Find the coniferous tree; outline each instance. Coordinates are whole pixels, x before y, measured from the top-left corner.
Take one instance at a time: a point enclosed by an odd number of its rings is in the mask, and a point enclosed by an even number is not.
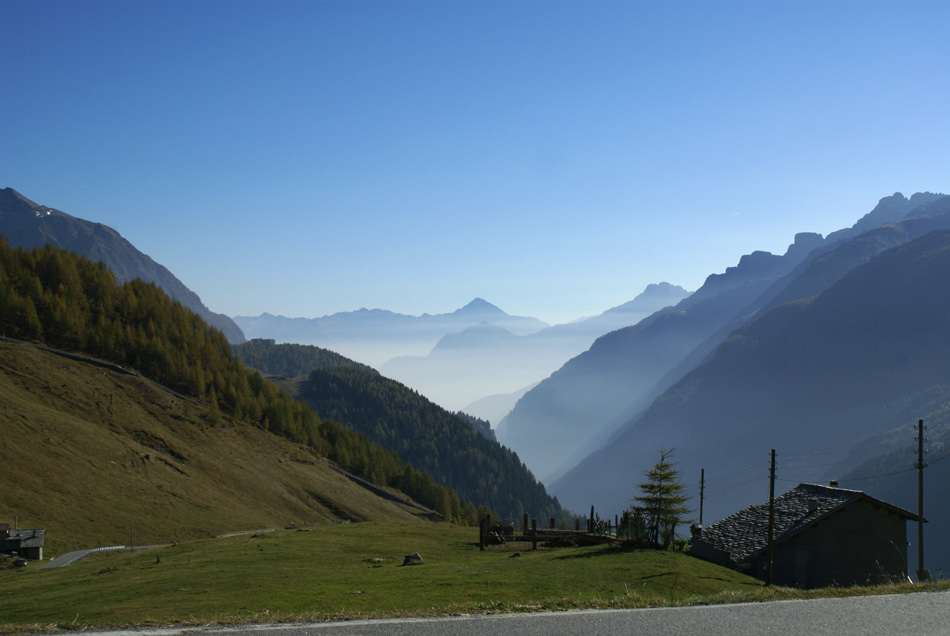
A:
[[[648,540],[655,544],[660,544],[666,547],[672,543],[677,525],[688,521],[683,517],[692,511],[685,505],[689,498],[685,495],[686,487],[680,480],[681,473],[670,460],[676,449],[660,450],[660,460],[650,469],[645,472],[646,481],[637,485],[642,494],[633,498],[641,505],[632,507],[632,513],[641,515],[646,528]]]

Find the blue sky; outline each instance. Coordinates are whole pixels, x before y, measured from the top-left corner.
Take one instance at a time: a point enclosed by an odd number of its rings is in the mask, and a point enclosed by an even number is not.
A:
[[[562,323],[630,300],[650,282],[667,281],[693,289],[755,248],[782,253],[797,231],[829,232],[852,224],[883,196],[924,190],[950,192],[950,37],[950,2],[498,2],[88,1],[0,0],[0,81],[0,185],[70,214],[112,226],[196,291],[211,309],[231,315],[279,314],[311,317],[370,306],[412,314],[450,312],[478,295],[510,312]]]

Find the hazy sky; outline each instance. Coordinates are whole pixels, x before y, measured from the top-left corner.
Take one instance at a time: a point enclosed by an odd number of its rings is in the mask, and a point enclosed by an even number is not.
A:
[[[0,1],[0,187],[12,187],[37,202],[113,227],[197,292],[211,309],[231,315],[279,314],[311,317],[369,306],[412,314],[449,312],[479,295],[511,313],[562,323],[630,300],[650,282],[667,281],[693,289],[755,248],[781,253],[799,230],[826,233],[849,225],[892,192],[950,191],[950,2],[805,1],[699,2],[335,1]]]

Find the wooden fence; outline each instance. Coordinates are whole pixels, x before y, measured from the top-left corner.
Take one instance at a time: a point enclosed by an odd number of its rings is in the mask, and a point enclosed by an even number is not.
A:
[[[629,540],[617,536],[617,527],[608,520],[605,524],[595,524],[592,506],[592,516],[586,520],[586,527],[581,530],[580,519],[575,519],[574,530],[555,528],[555,518],[550,518],[548,528],[537,528],[537,518],[529,521],[527,513],[524,514],[520,533],[516,532],[513,524],[498,524],[492,526],[490,515],[482,516],[479,527],[479,549],[484,551],[489,544],[499,544],[515,542],[530,542],[533,550],[537,550],[538,543],[569,539],[585,543],[629,543]]]

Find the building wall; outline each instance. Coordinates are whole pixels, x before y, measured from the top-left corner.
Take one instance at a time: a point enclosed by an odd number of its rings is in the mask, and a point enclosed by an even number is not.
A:
[[[848,586],[886,583],[907,578],[907,553],[906,522],[904,518],[865,501],[857,501],[809,527],[801,533],[775,545],[772,582],[777,585],[813,588],[835,585]],[[756,575],[764,579],[766,554],[756,560]]]

